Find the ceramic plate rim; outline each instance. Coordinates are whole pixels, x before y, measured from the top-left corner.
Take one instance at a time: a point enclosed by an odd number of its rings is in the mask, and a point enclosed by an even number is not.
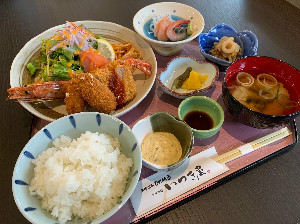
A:
[[[138,99],[136,98],[129,102],[130,103],[136,100],[132,105],[128,106],[128,104],[119,112],[115,112],[109,115],[116,117],[121,116],[125,114],[136,107],[148,94],[152,88],[155,81],[157,70],[157,63],[155,55],[152,49],[148,43],[134,31],[128,28],[118,24],[111,22],[105,21],[85,20],[80,21],[76,21],[73,23],[80,24],[91,24],[108,25],[113,26],[131,33],[134,37],[142,46],[146,46],[145,50],[147,51],[147,57],[152,59],[153,62],[152,67],[152,73],[150,78],[148,78],[149,82],[149,87],[146,89],[144,94]],[[61,24],[50,28],[44,31],[31,39],[22,47],[13,60],[10,70],[10,84],[11,88],[21,86],[21,81],[22,75],[18,76],[14,74],[18,67],[21,62],[24,68],[24,59],[20,58],[24,55],[26,56],[25,60],[27,60],[30,55],[24,51],[32,45],[40,46],[40,42],[38,45],[34,43],[41,40],[41,36],[42,37],[50,32],[54,32],[66,24]],[[51,122],[57,120],[46,115],[34,109],[29,103],[18,100],[19,103],[32,114],[43,119]]]

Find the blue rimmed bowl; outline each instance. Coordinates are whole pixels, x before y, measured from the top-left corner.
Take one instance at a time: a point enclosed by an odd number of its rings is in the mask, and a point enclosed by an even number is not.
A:
[[[142,159],[144,166],[151,169],[155,171],[169,171],[174,169],[180,166],[189,156],[192,150],[193,145],[194,141],[194,137],[191,129],[188,124],[174,116],[166,112],[156,112],[140,120],[133,126],[132,130],[141,146],[143,140],[148,133],[153,132],[168,132],[174,135],[179,141],[182,148],[182,155],[180,159],[176,162],[172,164],[168,165],[160,165],[154,164],[150,162],[143,158]]]
[[[47,125],[32,137],[26,145],[19,156],[14,169],[12,180],[12,189],[14,198],[18,208],[27,220],[33,223],[53,224],[59,222],[51,214],[42,208],[41,201],[29,193],[29,185],[33,176],[34,165],[32,164],[32,160],[38,156],[42,152],[51,146],[54,139],[62,135],[71,137],[72,139],[77,138],[86,131],[104,133],[108,134],[119,139],[121,147],[121,152],[133,160],[133,166],[131,169],[124,195],[112,209],[96,220],[90,220],[89,224],[97,224],[107,219],[117,212],[125,203],[128,200],[137,184],[141,172],[142,160],[140,147],[136,138],[131,129],[122,121],[112,116],[100,113],[92,112],[84,112],[63,117]],[[69,223],[74,223],[70,221]]]
[[[198,38],[198,41],[201,52],[204,56],[208,60],[217,64],[221,66],[227,67],[231,65],[232,63],[228,61],[212,56],[209,52],[212,48],[214,46],[214,42],[219,42],[222,37],[225,36],[230,37],[234,37],[234,41],[239,44],[242,50],[242,54],[241,58],[248,56],[253,56],[257,55],[258,39],[256,35],[252,32],[247,30],[243,31],[237,31],[229,25],[223,23],[217,25],[210,29],[208,33],[201,33]]]
[[[158,77],[158,81],[164,92],[170,95],[180,99],[184,99],[191,96],[195,95],[199,95],[213,87],[215,80],[217,80],[219,76],[219,68],[215,64],[208,62],[204,61],[200,61],[192,57],[186,56],[178,56],[170,60],[165,68],[161,72]],[[187,67],[191,67],[193,71],[200,73],[202,75],[207,75],[206,81],[202,84],[201,88],[193,90],[185,90],[180,88],[176,89],[172,89],[172,85],[175,79],[185,72]]]
[[[165,56],[169,56],[177,54],[181,52],[185,43],[187,43],[196,38],[202,31],[204,27],[204,21],[203,17],[200,12],[190,6],[181,3],[173,2],[159,2],[147,6],[139,10],[135,15],[133,19],[133,26],[136,32],[149,43],[155,52],[161,55]],[[182,19],[188,20],[192,23],[193,31],[192,35],[188,36],[187,38],[180,41],[173,42],[171,41],[160,41],[155,37],[150,29],[150,25],[152,18],[161,14],[167,14],[171,16],[173,20],[177,20]]]

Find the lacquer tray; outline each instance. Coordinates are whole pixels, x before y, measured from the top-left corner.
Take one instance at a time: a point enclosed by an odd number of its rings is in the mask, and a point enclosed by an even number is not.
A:
[[[244,156],[227,163],[228,171],[203,184],[160,206],[148,213],[140,217],[136,217],[134,210],[129,200],[117,213],[103,223],[127,223],[143,221],[148,218],[163,211],[171,209],[179,203],[189,199],[192,197],[196,197],[221,184],[241,174],[274,156],[278,155],[297,144],[298,140],[297,130],[295,121],[282,127],[288,127],[292,134],[285,138],[257,150]],[[222,99],[222,81],[225,73],[221,71],[219,77],[214,86],[203,95],[210,97],[215,100],[223,107],[225,114],[225,118],[224,123],[219,133],[208,139],[200,140],[195,138],[194,144],[191,156],[214,146],[219,155],[271,133],[281,128],[271,129],[257,129],[249,127],[235,121],[225,108]],[[146,98],[135,108],[119,118],[132,128],[137,121],[152,113],[160,111],[167,112],[177,116],[177,108],[182,100],[173,97],[165,93],[156,81]],[[192,41],[190,44],[186,44],[185,49],[178,55],[189,55],[201,61],[205,60],[199,49],[196,41]],[[165,57],[156,55],[158,68],[157,75],[161,72],[168,62],[173,57]],[[48,122],[35,117],[33,123],[32,135],[50,122]],[[140,179],[145,178],[155,173],[154,171],[143,167]]]

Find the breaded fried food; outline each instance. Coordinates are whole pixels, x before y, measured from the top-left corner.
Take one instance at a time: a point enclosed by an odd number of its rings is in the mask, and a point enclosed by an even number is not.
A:
[[[77,76],[73,76],[71,80],[68,82],[67,86],[66,95],[64,101],[66,104],[66,110],[68,114],[78,113],[84,111],[84,108],[85,110],[87,104],[85,100],[83,98],[81,93],[80,84],[80,80]]]
[[[68,114],[76,113],[84,111],[87,104],[101,112],[109,114],[112,110],[116,109],[117,104],[116,103],[116,99],[114,95],[107,85],[100,82],[96,77],[89,73],[82,73],[73,75],[71,80],[69,82],[67,87],[67,91],[65,101]]]
[[[132,71],[130,66],[124,65],[120,65],[115,68],[115,73],[122,81],[123,79],[124,89],[124,93],[125,97],[124,101],[125,103],[132,100],[136,95],[136,85],[134,80],[133,77]]]
[[[110,64],[107,65],[101,68],[94,71],[93,74],[101,83],[107,86],[109,85],[109,82],[112,75],[114,75],[114,69],[111,68]],[[113,63],[112,61],[111,63]]]
[[[108,86],[100,82],[96,77],[89,73],[85,73],[80,75],[80,81],[81,79],[80,85],[81,93],[83,98],[90,106],[95,108],[96,109],[100,112],[107,113],[107,114],[116,109],[117,103],[116,104],[116,99],[114,95],[110,89],[109,90]]]
[[[92,74],[99,79],[99,81],[105,85],[110,86],[112,77],[115,75],[117,75],[119,79],[123,82],[124,88],[124,102],[122,103],[125,103],[132,100],[136,95],[136,86],[135,82],[133,78],[133,73],[135,69],[136,68],[127,62],[127,61],[118,59],[112,62],[99,69],[98,69]],[[112,92],[118,92],[113,90],[112,90]]]

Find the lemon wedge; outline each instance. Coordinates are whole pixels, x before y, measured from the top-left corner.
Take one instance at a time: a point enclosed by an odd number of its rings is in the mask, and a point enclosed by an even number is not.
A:
[[[105,40],[103,39],[97,39],[98,45],[98,50],[99,54],[103,56],[109,60],[109,61],[113,61],[115,58],[115,53],[112,46]]]

